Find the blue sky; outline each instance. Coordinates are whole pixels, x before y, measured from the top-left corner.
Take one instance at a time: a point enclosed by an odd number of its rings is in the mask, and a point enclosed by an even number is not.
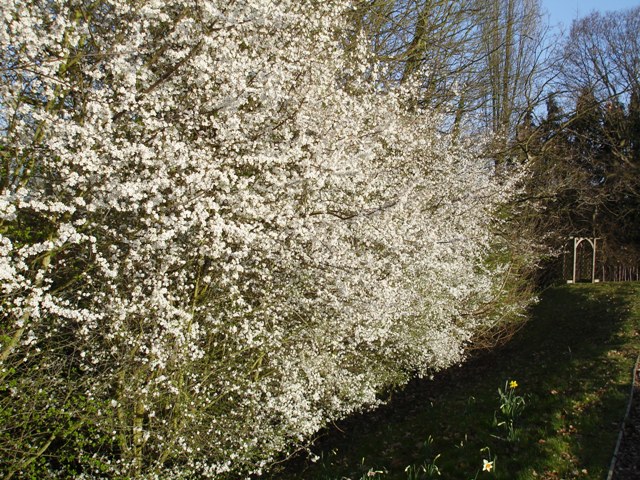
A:
[[[555,26],[562,23],[567,31],[570,27],[572,22],[577,16],[582,17],[590,13],[595,10],[603,12],[613,10],[619,10],[640,5],[640,0],[542,0],[542,6],[549,14],[550,25]]]

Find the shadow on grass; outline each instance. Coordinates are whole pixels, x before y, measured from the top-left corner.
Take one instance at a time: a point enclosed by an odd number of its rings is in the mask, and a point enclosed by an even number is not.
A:
[[[629,372],[638,351],[637,335],[640,322],[640,284],[566,285],[548,290],[532,311],[531,320],[505,347],[478,356],[463,365],[440,373],[432,380],[415,380],[378,410],[354,416],[325,432],[311,450],[321,458],[315,464],[302,457],[294,459],[273,472],[271,479],[359,479],[371,470],[384,471],[378,478],[407,479],[406,466],[432,463],[434,457],[441,474],[432,478],[472,480],[482,467],[482,458],[495,458],[495,479],[534,479],[605,478],[628,394]],[[519,382],[518,392],[526,398],[527,405],[516,425],[519,437],[515,442],[505,441],[503,432],[492,422],[499,403],[497,389],[513,378]],[[489,478],[487,472],[480,472],[477,478]]]

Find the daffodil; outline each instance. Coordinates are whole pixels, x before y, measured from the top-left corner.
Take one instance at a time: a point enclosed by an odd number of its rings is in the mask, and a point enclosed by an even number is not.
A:
[[[512,379],[509,383],[509,387],[512,389],[514,389],[519,386],[518,385],[517,381],[513,380]]]
[[[493,461],[489,461],[485,459],[483,459],[483,471],[491,472],[491,469],[492,471],[494,465],[492,464],[494,463]]]

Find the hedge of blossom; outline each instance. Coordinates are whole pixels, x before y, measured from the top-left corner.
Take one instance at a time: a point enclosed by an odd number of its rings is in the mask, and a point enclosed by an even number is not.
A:
[[[380,390],[459,362],[473,333],[495,321],[495,315],[479,314],[500,289],[508,266],[487,259],[495,252],[494,211],[511,195],[512,187],[493,178],[488,164],[470,144],[456,143],[439,131],[439,116],[414,106],[410,86],[381,89],[376,81],[376,67],[345,21],[350,2],[332,0],[4,0],[0,33],[0,169],[0,469],[10,477],[111,478],[231,478],[261,471],[331,421],[377,403]]]

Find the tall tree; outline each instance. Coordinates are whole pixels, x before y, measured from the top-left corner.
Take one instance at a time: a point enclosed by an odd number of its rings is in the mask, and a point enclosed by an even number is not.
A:
[[[361,2],[356,25],[366,25],[368,34],[381,60],[388,65],[390,81],[418,81],[422,86],[421,104],[437,108],[448,114],[448,126],[468,133],[480,130],[511,136],[523,115],[541,101],[540,89],[536,83],[543,67],[545,27],[542,22],[539,0],[465,0],[454,2],[447,0],[377,0],[370,3]]]

